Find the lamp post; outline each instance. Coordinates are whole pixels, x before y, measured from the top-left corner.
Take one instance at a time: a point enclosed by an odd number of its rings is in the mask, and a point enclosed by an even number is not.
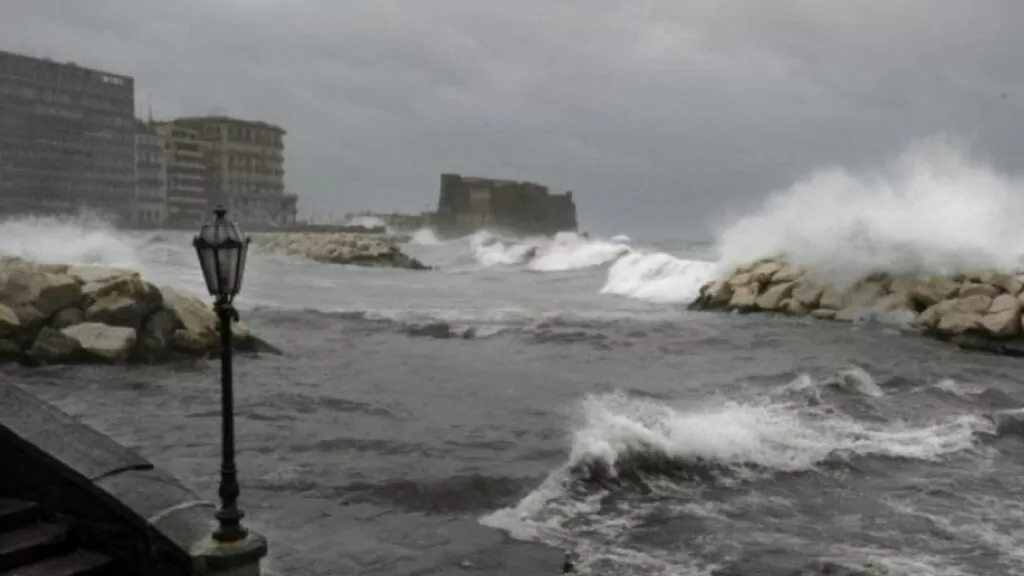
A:
[[[231,320],[238,321],[238,314],[233,305],[233,300],[241,288],[250,238],[243,236],[236,223],[226,219],[227,210],[219,205],[214,211],[215,219],[204,224],[193,241],[208,291],[215,299],[215,310],[218,315],[221,343],[222,443],[222,457],[219,493],[221,505],[216,515],[219,525],[213,535],[214,540],[221,542],[233,542],[244,539],[248,531],[240,525],[244,515],[237,504],[239,489],[235,462],[232,357],[232,335]]]

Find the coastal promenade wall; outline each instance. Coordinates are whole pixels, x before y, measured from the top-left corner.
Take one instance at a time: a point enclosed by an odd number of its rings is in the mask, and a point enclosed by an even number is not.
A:
[[[218,567],[206,564],[196,552],[210,536],[215,507],[213,503],[203,500],[170,475],[139,455],[12,383],[0,381],[0,461],[3,471],[0,475],[0,496],[36,502],[47,517],[55,518],[70,527],[77,540],[89,549],[105,554],[133,573],[151,576],[177,576],[214,573]],[[263,541],[262,554],[267,551]]]

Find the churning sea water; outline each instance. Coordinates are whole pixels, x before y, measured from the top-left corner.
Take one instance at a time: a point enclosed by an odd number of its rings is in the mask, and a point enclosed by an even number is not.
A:
[[[558,574],[561,568],[541,544],[576,553],[580,572],[593,574],[760,575],[827,572],[843,565],[894,576],[1024,574],[1024,439],[997,434],[985,413],[1024,406],[1024,372],[1014,359],[972,354],[889,327],[686,311],[685,305],[721,266],[783,250],[805,265],[839,271],[867,266],[954,268],[966,259],[998,267],[1017,255],[1012,181],[958,159],[926,154],[908,157],[884,182],[837,171],[821,172],[770,199],[763,209],[722,232],[719,243],[641,242],[626,237],[509,239],[484,232],[444,243],[422,230],[403,248],[437,268],[426,272],[333,266],[277,255],[253,255],[240,307],[245,321],[286,355],[236,359],[239,460],[246,522],[271,538],[270,571],[280,574]],[[4,368],[4,374],[125,443],[214,498],[219,447],[217,363],[204,361],[170,366]],[[0,224],[0,251],[48,261],[97,263],[137,268],[151,281],[201,293],[201,279],[185,233],[119,233],[98,223],[33,219]],[[926,207],[961,239],[941,235],[915,217]],[[417,329],[444,321],[449,332]]]

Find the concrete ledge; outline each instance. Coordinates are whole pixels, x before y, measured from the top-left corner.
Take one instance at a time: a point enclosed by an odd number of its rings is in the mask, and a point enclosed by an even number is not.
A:
[[[0,433],[20,442],[37,452],[39,457],[54,466],[74,471],[82,480],[91,481],[126,470],[141,470],[152,469],[153,465],[135,452],[120,445],[74,418],[14,385],[0,382]]]
[[[160,576],[200,574],[217,562],[196,561],[191,552],[211,534],[215,507],[212,503],[201,499],[174,477],[158,468],[138,454],[15,385],[0,381],[0,460],[5,462],[4,473],[0,479],[0,496],[20,497],[37,502],[46,513],[63,519],[81,532],[90,545],[141,574]],[[256,548],[266,555],[266,544],[261,546]]]

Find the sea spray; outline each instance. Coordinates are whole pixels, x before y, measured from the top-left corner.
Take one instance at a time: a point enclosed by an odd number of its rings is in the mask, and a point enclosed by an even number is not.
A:
[[[819,416],[813,411],[788,404],[727,402],[705,406],[678,408],[645,399],[632,398],[619,394],[587,396],[582,402],[583,424],[574,433],[570,460],[572,467],[598,461],[614,471],[620,456],[646,451],[670,458],[693,461],[698,459],[726,466],[751,465],[773,471],[794,471],[811,469],[832,456],[870,455],[927,460],[973,447],[975,426],[981,419],[963,418],[913,428],[899,423],[875,426],[838,415]]]
[[[432,229],[428,228],[422,228],[413,233],[409,242],[411,244],[419,246],[439,246],[444,244],[444,242],[440,240]]]
[[[666,253],[650,253],[634,252],[619,258],[609,269],[606,282],[601,290],[601,294],[611,294],[655,302],[675,303],[686,303],[691,301],[697,296],[700,286],[713,277],[717,270],[717,266],[710,262],[681,259]]]
[[[553,237],[531,237],[516,239],[502,237],[486,231],[480,231],[469,237],[469,243],[477,261],[482,267],[507,266],[523,266],[530,271],[541,272],[558,272],[591,268],[606,264],[629,252],[630,248],[627,244],[588,238],[578,234],[566,232],[557,234]]]
[[[630,247],[624,243],[612,241],[594,240],[572,233],[559,233],[551,241],[540,246],[535,256],[527,266],[529,270],[544,272],[552,272],[574,270],[595,267],[609,263],[630,252]]]
[[[946,141],[934,140],[912,146],[886,170],[856,174],[842,168],[823,168],[768,198],[759,211],[737,221],[719,234],[718,248],[722,263],[727,266],[749,263],[763,257],[784,254],[791,263],[842,283],[879,271],[898,272],[914,269],[941,275],[981,269],[1016,269],[1024,252],[1024,200],[1020,178],[1000,174],[992,168],[969,158],[963,151]]]
[[[787,501],[764,491],[776,475],[810,471],[837,458],[867,456],[932,462],[976,446],[976,430],[985,426],[980,417],[962,415],[913,426],[898,420],[885,423],[859,421],[841,413],[766,399],[742,402],[709,399],[697,404],[678,405],[616,392],[587,395],[580,400],[574,417],[570,456],[517,504],[482,516],[480,523],[506,531],[516,537],[559,545],[574,544],[585,549],[587,562],[604,557],[628,558],[653,554],[636,573],[651,573],[658,560],[671,562],[676,568],[665,573],[708,574],[690,563],[692,557],[647,548],[636,533],[648,518],[655,526],[669,518],[679,518],[681,528],[695,525],[715,533],[736,528],[736,518],[744,518],[752,508],[763,508],[770,516],[778,505],[790,513]],[[687,551],[715,555],[720,553],[714,540],[690,539]],[[747,496],[725,500],[702,496],[706,490],[734,490]],[[809,376],[801,379],[803,386],[814,385]],[[634,479],[639,481],[640,492],[633,491]]]
[[[6,219],[0,222],[0,254],[19,257],[33,261],[49,263],[115,266],[139,270],[143,263],[138,253],[138,249],[143,240],[118,231],[114,226],[98,217],[85,213],[76,216],[56,217],[25,216]]]

